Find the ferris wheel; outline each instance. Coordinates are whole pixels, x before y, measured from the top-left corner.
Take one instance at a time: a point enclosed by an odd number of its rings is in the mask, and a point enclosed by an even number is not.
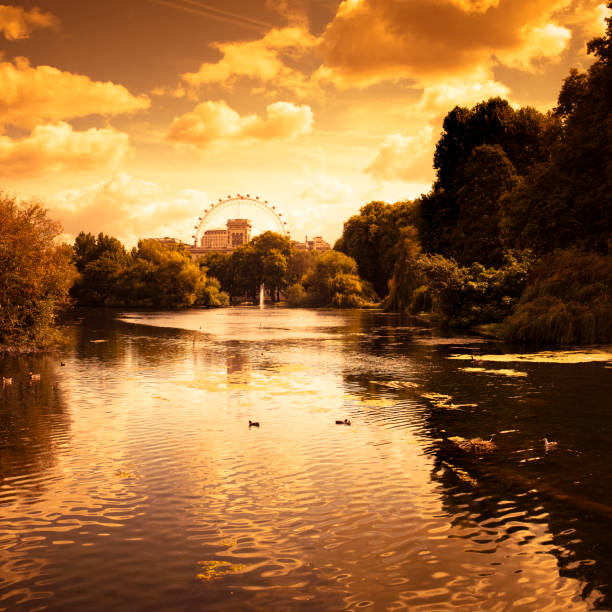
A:
[[[256,209],[265,213],[267,217],[271,220],[279,233],[284,236],[289,236],[289,232],[287,228],[287,224],[282,218],[282,213],[277,210],[275,206],[270,204],[267,200],[261,200],[258,196],[244,195],[238,194],[235,196],[228,195],[225,199],[219,198],[218,202],[208,205],[201,217],[198,217],[198,224],[194,227],[195,233],[192,237],[194,240],[194,246],[198,246],[205,232],[209,227],[213,219],[217,218],[222,211],[234,208],[238,205],[239,210],[243,207]]]

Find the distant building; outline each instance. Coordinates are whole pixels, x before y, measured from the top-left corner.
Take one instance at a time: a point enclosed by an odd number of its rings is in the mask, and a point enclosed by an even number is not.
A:
[[[308,240],[308,237],[306,237],[304,242],[292,241],[293,246],[296,250],[321,251],[326,251],[331,249],[331,245],[324,240],[321,236],[317,236],[312,240]]]
[[[231,253],[238,247],[248,243],[251,239],[251,232],[252,226],[250,220],[246,219],[228,219],[226,225],[226,229],[214,229],[205,231],[198,245],[186,247],[194,258],[198,256],[213,252]]]
[[[179,239],[171,237],[165,237],[161,238],[155,238],[153,239],[163,244],[182,244],[182,241]]]

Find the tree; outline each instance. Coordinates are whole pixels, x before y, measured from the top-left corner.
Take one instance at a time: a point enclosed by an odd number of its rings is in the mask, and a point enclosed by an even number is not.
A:
[[[572,69],[561,89],[555,114],[561,125],[558,141],[551,146],[549,158],[535,165],[503,203],[504,231],[507,243],[516,248],[529,248],[541,254],[574,245],[582,249],[607,253],[611,247],[612,218],[612,20],[608,17],[606,34],[588,43],[588,52],[595,56],[595,61],[585,74]]]
[[[358,215],[354,215],[345,222],[341,239],[335,244],[335,249],[353,258],[357,263],[359,275],[371,283],[379,296],[386,296],[388,289],[388,282],[393,274],[395,258],[395,246],[399,239],[401,228],[413,222],[416,218],[416,205],[412,202],[402,202],[392,205],[376,201],[362,207]]]
[[[360,307],[372,303],[375,298],[375,294],[370,284],[366,281],[361,280],[357,274],[356,261],[342,253],[331,250],[316,255],[315,266],[305,274],[300,283],[292,285],[289,289],[289,303],[294,306],[303,305],[319,307],[323,306],[346,307]]]
[[[71,294],[76,300],[79,305],[96,306],[116,304],[117,298],[115,290],[120,277],[128,263],[129,257],[122,243],[117,239],[100,232],[96,238],[90,233],[80,232],[76,238],[73,247],[73,258],[79,274],[71,290]]]
[[[518,179],[513,164],[499,145],[480,145],[472,150],[463,170],[464,184],[457,193],[457,217],[455,226],[451,233],[451,253],[460,264],[469,265],[475,261],[487,266],[501,266],[503,259],[503,248],[500,232],[500,200],[502,196],[513,189]]]
[[[459,192],[469,185],[474,176],[474,164],[473,151],[483,145],[497,146],[504,154],[518,176],[525,176],[534,165],[549,160],[551,145],[559,135],[559,121],[555,117],[543,115],[533,108],[526,107],[515,111],[505,99],[492,98],[471,108],[456,107],[448,113],[443,122],[443,132],[436,146],[434,164],[437,174],[432,193],[421,198],[419,226],[423,246],[426,252],[450,256],[464,245],[456,245],[457,236],[455,231],[465,199],[459,199]],[[490,198],[491,216],[495,217],[498,206],[499,192]],[[486,202],[481,197],[481,205]]]
[[[277,249],[272,249],[263,256],[263,276],[262,278],[264,285],[268,290],[273,302],[280,299],[279,293],[287,284],[287,277],[288,265],[287,258]]]
[[[154,239],[140,240],[138,246],[132,251],[130,264],[122,273],[117,285],[117,292],[124,304],[149,306],[174,309],[197,305],[216,306],[228,305],[228,298],[219,291],[219,283],[215,280],[210,280],[181,244],[164,244]]]
[[[70,248],[57,242],[62,227],[49,217],[42,205],[36,202],[22,203],[7,194],[0,194],[0,342],[10,344],[29,344],[42,345],[50,341],[57,315],[69,302],[68,291],[76,274],[72,264]]]

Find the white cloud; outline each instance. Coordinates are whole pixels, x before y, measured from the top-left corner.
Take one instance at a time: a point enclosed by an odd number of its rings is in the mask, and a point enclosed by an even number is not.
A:
[[[207,201],[206,193],[195,190],[183,190],[176,192],[169,192],[154,182],[142,180],[126,173],[120,173],[112,178],[81,188],[63,192],[50,199],[48,203],[53,213],[63,224],[66,239],[71,240],[81,231],[96,233],[103,232],[119,238],[128,246],[134,246],[139,238],[171,236],[189,241],[195,219],[203,210]]]
[[[14,139],[0,135],[0,175],[9,178],[35,176],[51,172],[59,172],[114,168],[122,161],[129,149],[128,135],[109,128],[98,129],[94,128],[76,133],[67,123],[62,122],[58,124],[37,126],[28,137]]]
[[[302,71],[290,65],[291,62],[313,53],[318,40],[303,26],[295,26],[271,30],[262,38],[250,41],[241,41],[225,43],[217,43],[213,45],[222,55],[221,59],[214,63],[203,63],[197,72],[182,74],[183,80],[192,87],[214,84],[220,84],[227,87],[233,86],[237,81],[247,79],[257,83],[266,83],[268,91],[276,87],[283,89],[290,89],[294,95],[304,94],[311,87]]]
[[[290,140],[312,131],[313,115],[309,106],[297,105],[287,102],[277,102],[268,106],[266,118],[255,115],[241,116],[223,101],[209,101],[200,103],[193,111],[184,114],[173,121],[167,137],[169,141],[191,145],[200,149],[218,142],[226,143],[253,140],[271,140],[275,139]]]
[[[112,115],[146,109],[151,105],[147,96],[134,96],[125,87],[109,82],[92,81],[89,77],[60,70],[50,66],[41,66],[33,67],[26,58],[17,58],[12,62],[8,61],[0,62],[0,123],[14,125],[30,129],[39,124],[95,114]]]
[[[369,174],[375,179],[381,181],[391,181],[424,182],[431,179],[433,175],[432,164],[432,155],[434,144],[432,127],[427,126],[413,136],[404,136],[399,133],[389,135],[380,147],[374,160],[364,171]]]

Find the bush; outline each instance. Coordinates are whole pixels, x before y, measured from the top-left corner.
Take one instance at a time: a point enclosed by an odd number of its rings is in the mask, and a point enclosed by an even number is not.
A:
[[[570,249],[549,254],[535,266],[515,312],[504,321],[502,332],[505,341],[544,345],[557,345],[607,343],[612,342],[612,257]]]

